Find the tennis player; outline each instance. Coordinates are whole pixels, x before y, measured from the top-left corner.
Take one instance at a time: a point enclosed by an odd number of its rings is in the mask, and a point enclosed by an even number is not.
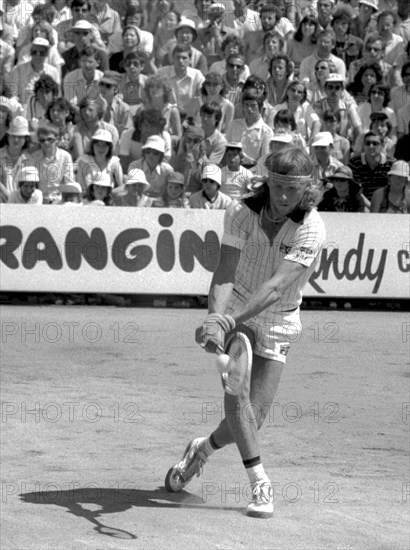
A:
[[[303,289],[314,269],[315,261],[325,241],[325,230],[323,222],[315,207],[320,200],[320,191],[312,185],[312,162],[305,152],[292,145],[266,158],[267,180],[254,194],[239,201],[233,201],[226,211],[219,263],[212,280],[209,297],[209,314],[202,325],[196,330],[196,341],[208,351],[215,351],[216,346],[224,347],[225,336],[233,331],[241,331],[247,335],[252,345],[253,359],[251,370],[245,377],[238,395],[230,395],[225,391],[225,417],[209,437],[196,438],[190,442],[181,460],[167,473],[166,484],[168,490],[181,491],[195,475],[200,475],[202,468],[212,453],[232,443],[236,443],[249,479],[252,494],[246,512],[249,516],[266,518],[273,516],[273,492],[271,483],[261,461],[258,430],[262,426],[276,393],[291,341],[297,340],[301,330],[299,311]]]

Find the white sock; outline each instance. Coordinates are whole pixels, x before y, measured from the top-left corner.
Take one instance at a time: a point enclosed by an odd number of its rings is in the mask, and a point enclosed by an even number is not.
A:
[[[246,468],[246,471],[248,475],[251,485],[255,485],[257,483],[261,481],[265,481],[269,482],[270,481],[264,469],[262,464],[258,464],[258,465],[252,467]]]

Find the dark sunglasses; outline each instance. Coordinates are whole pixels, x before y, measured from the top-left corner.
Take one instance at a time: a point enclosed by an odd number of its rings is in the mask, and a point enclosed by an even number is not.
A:
[[[231,68],[234,68],[241,69],[245,66],[243,65],[236,64],[230,63],[227,65]]]
[[[344,88],[340,85],[336,85],[328,84],[326,86],[327,89],[332,90],[339,91],[343,89]]]
[[[114,84],[103,82],[99,82],[99,86],[102,87],[109,89],[112,89],[114,86]]]
[[[127,67],[135,66],[138,67],[141,65],[139,61],[127,61],[125,65]]]
[[[379,140],[378,142],[372,141],[366,141],[365,144],[366,146],[370,146],[372,145],[377,146],[381,145],[381,143]]]
[[[39,141],[39,143],[52,143],[56,141],[56,138],[41,138],[37,141]]]
[[[32,56],[37,55],[44,57],[46,57],[48,53],[47,51],[43,50],[31,50],[31,54]]]

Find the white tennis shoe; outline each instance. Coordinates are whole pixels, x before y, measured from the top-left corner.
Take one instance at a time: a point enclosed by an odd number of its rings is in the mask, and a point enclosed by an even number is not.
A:
[[[262,481],[257,483],[253,489],[252,496],[252,501],[247,505],[246,515],[251,517],[260,518],[269,518],[273,516],[274,505],[273,502],[273,490],[270,481]]]
[[[173,467],[167,473],[165,480],[165,486],[168,491],[173,492],[181,492],[196,474],[198,478],[202,472],[204,464],[207,462],[208,458],[205,453],[200,448],[201,443],[207,438],[201,437],[192,440],[188,445],[181,460]]]

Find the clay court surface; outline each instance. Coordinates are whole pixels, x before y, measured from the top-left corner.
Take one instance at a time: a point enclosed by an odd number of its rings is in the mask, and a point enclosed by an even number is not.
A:
[[[272,520],[251,519],[242,515],[249,498],[247,479],[236,448],[230,447],[213,455],[200,478],[195,478],[182,494],[168,494],[163,487],[167,469],[178,460],[190,438],[209,434],[223,415],[222,392],[212,359],[193,342],[193,329],[205,314],[205,310],[115,308],[105,307],[4,307],[0,308],[2,331],[1,385],[2,413],[1,475],[2,479],[1,549],[177,549],[181,548],[360,549],[407,550],[409,543],[409,356],[410,326],[408,312],[302,311],[304,335],[291,349],[281,384],[262,436],[262,458],[274,484],[275,514]]]

